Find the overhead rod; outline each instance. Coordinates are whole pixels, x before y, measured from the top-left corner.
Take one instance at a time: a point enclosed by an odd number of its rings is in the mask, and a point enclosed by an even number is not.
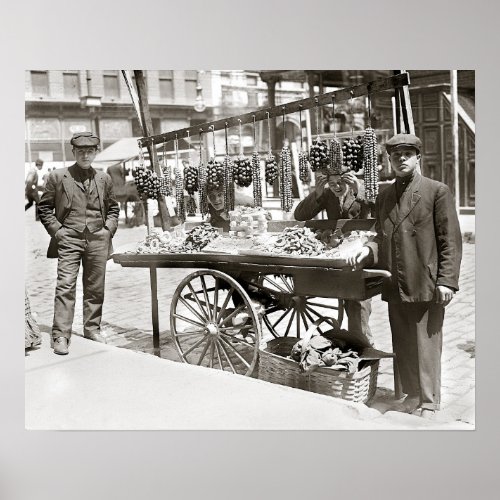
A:
[[[159,144],[214,131],[264,120],[311,109],[317,106],[331,105],[335,103],[347,101],[353,98],[364,96],[409,85],[410,81],[408,73],[404,72],[384,79],[379,79],[363,84],[345,88],[304,99],[266,108],[261,108],[254,111],[240,115],[201,124],[153,136],[139,138],[140,144],[144,146],[148,144]]]

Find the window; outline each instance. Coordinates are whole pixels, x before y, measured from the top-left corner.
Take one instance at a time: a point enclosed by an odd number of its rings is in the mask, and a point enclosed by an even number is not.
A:
[[[64,98],[79,98],[80,94],[79,78],[77,73],[63,73]]]
[[[246,78],[247,85],[252,86],[257,86],[258,82],[258,80],[257,76],[249,75],[247,75]]]
[[[171,99],[174,97],[173,86],[173,71],[169,70],[160,70],[159,73],[159,86],[160,98],[165,99]]]
[[[41,96],[49,96],[49,89],[48,72],[31,71],[31,80],[32,90],[33,94]]]
[[[186,70],[185,73],[185,87],[186,99],[189,101],[194,101],[196,97],[197,77],[197,70]]]
[[[109,71],[104,73],[103,77],[104,83],[104,97],[111,98],[115,99],[120,97],[118,76],[117,72],[113,71],[113,72]]]

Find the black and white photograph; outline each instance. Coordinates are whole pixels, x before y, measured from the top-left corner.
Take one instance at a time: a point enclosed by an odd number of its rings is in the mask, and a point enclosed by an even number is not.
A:
[[[211,500],[379,499],[394,500],[488,499],[498,497],[498,327],[497,158],[499,7],[488,0],[397,1],[281,0],[143,0],[88,0],[81,2],[19,0],[4,5],[0,35],[2,59],[0,137],[3,148],[2,314],[0,450],[0,500]],[[23,295],[25,343],[21,347]]]
[[[27,429],[64,430],[475,430],[475,70],[109,70],[69,69],[25,71],[25,228],[26,242],[25,320],[25,421]]]

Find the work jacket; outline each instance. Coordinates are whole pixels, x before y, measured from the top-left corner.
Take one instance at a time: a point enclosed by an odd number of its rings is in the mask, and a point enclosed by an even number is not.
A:
[[[47,257],[57,257],[57,242],[54,236],[63,224],[72,207],[74,189],[78,188],[75,182],[77,175],[77,165],[75,164],[69,167],[53,170],[48,177],[44,192],[38,205],[40,220],[52,238],[47,253]],[[101,214],[103,219],[103,225],[114,235],[118,227],[119,205],[113,195],[113,185],[110,176],[106,173],[95,170],[94,178],[97,189]]]
[[[443,183],[427,178],[416,173],[397,203],[395,182],[378,195],[375,208],[377,236],[373,242],[367,244],[372,250],[375,266],[390,271],[393,276],[385,280],[382,290],[382,299],[391,302],[429,302],[434,300],[437,285],[443,285],[458,291],[459,287],[458,283],[462,251],[461,233],[454,201],[449,188]]]

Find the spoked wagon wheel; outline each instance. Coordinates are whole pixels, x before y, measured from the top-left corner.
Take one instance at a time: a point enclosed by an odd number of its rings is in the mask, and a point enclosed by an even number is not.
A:
[[[245,290],[231,277],[224,273],[214,270],[199,270],[187,276],[178,286],[173,297],[170,312],[171,333],[175,344],[181,358],[184,362],[222,370],[243,375],[250,375],[254,369],[257,362],[261,330],[258,316]]]
[[[252,284],[273,298],[272,303],[267,307],[262,320],[267,327],[267,331],[275,337],[292,336],[301,337],[313,322],[322,317],[326,318],[326,325],[322,328],[326,331],[329,327],[336,328],[337,324],[342,324],[343,316],[343,299],[336,299],[297,295],[294,290],[293,276],[282,274],[273,275],[269,274],[259,274],[258,278]],[[323,333],[319,327],[318,332]]]

